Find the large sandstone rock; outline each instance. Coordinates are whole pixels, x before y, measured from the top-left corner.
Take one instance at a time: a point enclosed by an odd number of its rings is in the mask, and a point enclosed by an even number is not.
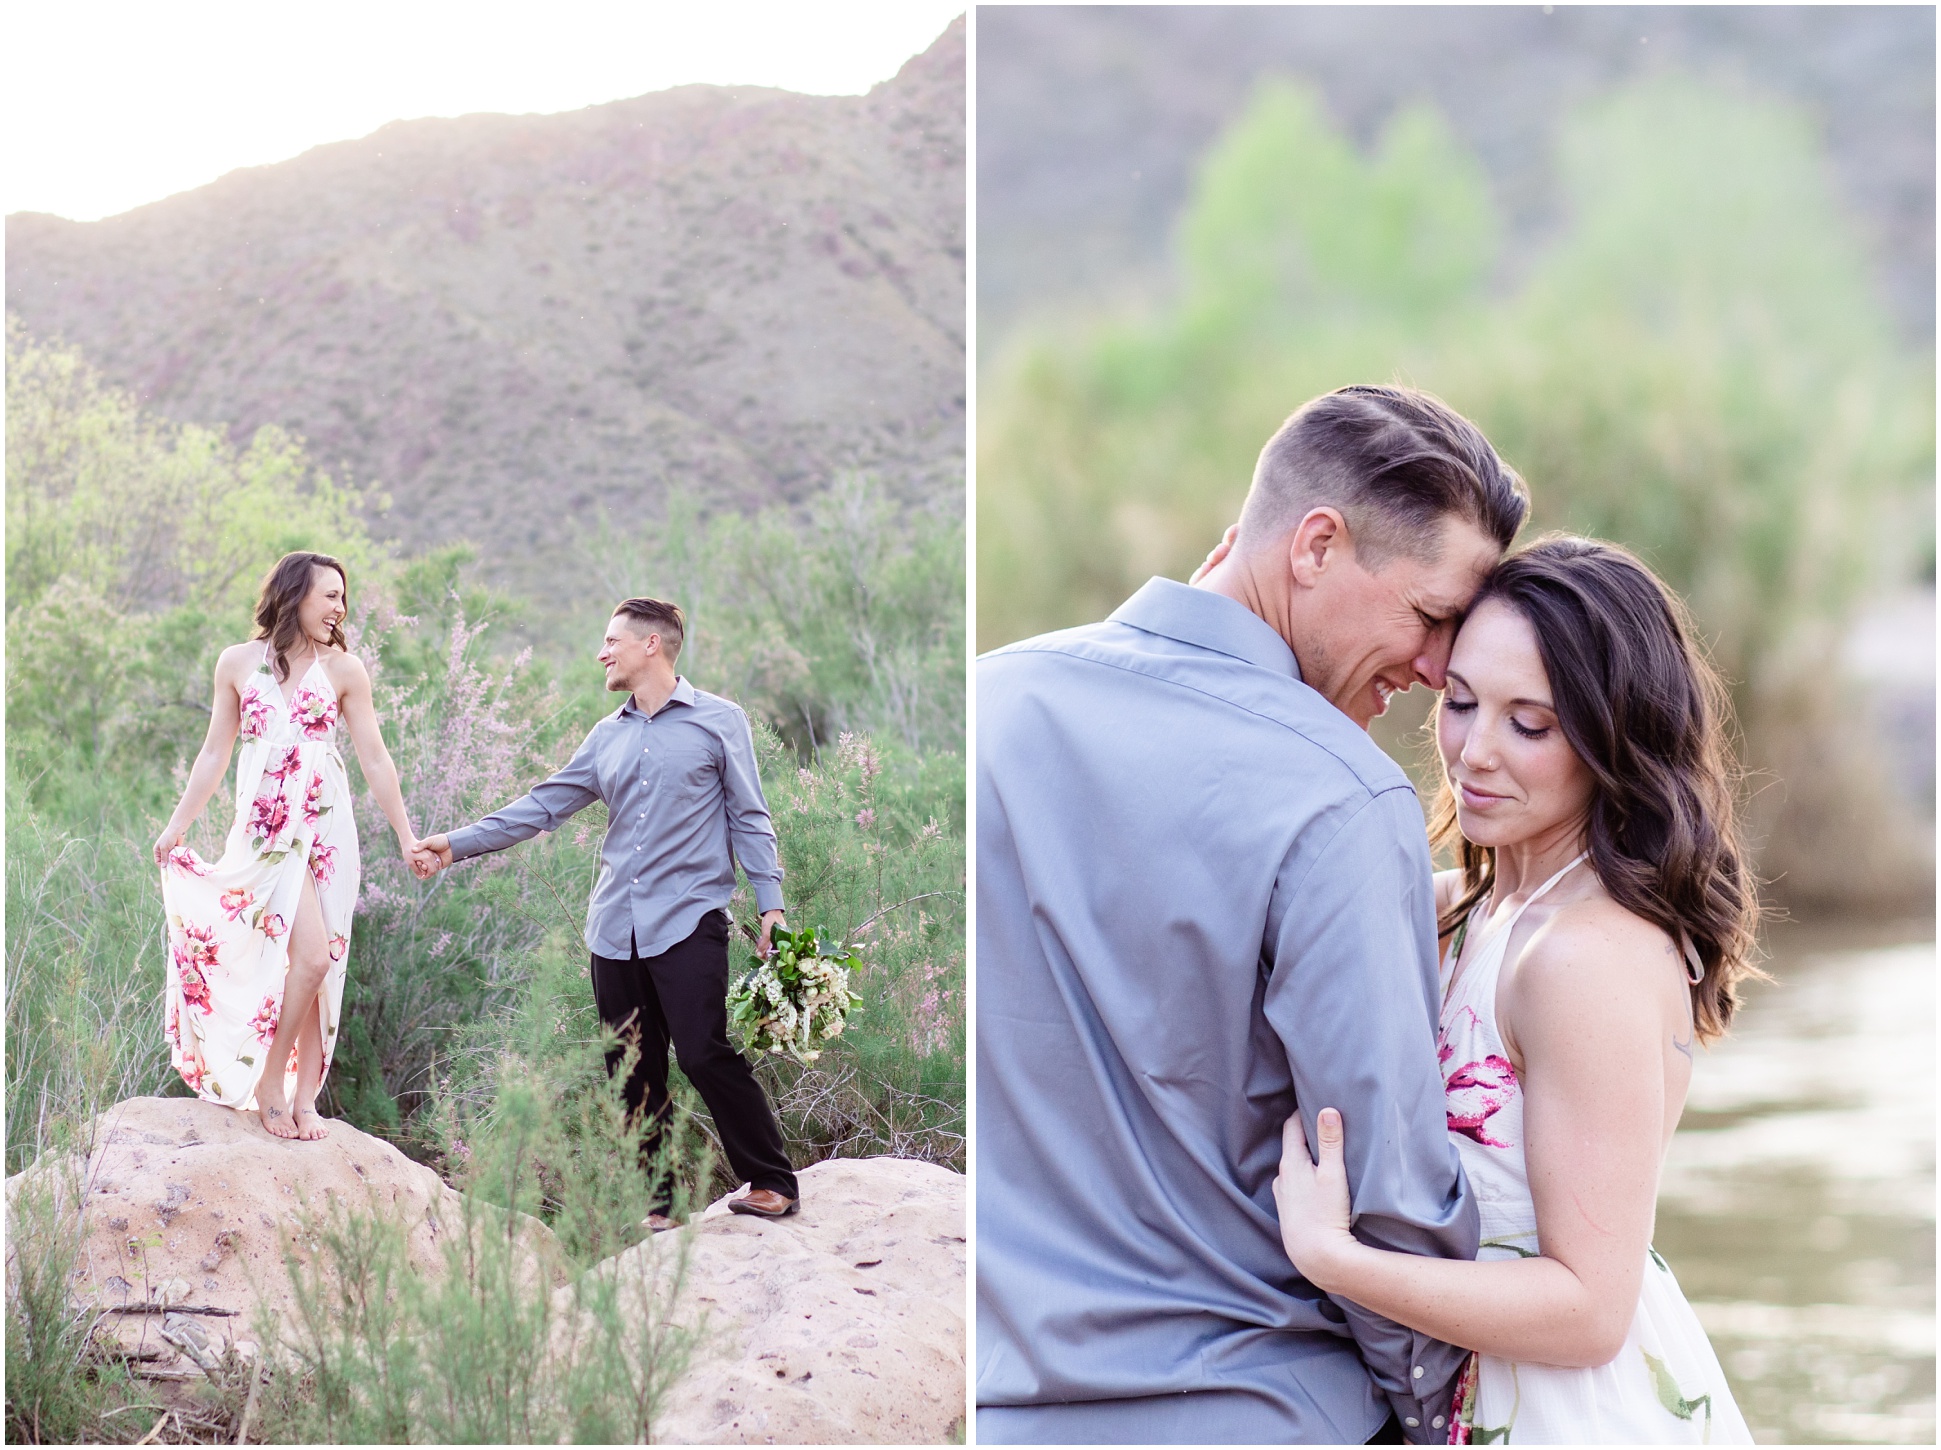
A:
[[[800,1172],[804,1208],[794,1217],[772,1222],[729,1213],[724,1199],[712,1205],[688,1231],[691,1259],[677,1317],[690,1323],[705,1315],[705,1350],[671,1391],[652,1428],[662,1443],[937,1443],[956,1437],[966,1412],[966,1198],[964,1177],[932,1164],[902,1158],[824,1161]],[[662,1235],[608,1262],[623,1270],[638,1255],[672,1253],[672,1235]]]
[[[270,1136],[257,1116],[193,1098],[132,1098],[101,1114],[94,1124],[93,1147],[78,1180],[84,1195],[84,1239],[72,1286],[76,1300],[113,1309],[166,1305],[202,1329],[218,1354],[225,1339],[254,1342],[256,1304],[287,1317],[294,1295],[284,1249],[307,1263],[314,1248],[302,1232],[302,1210],[348,1209],[393,1214],[407,1226],[411,1270],[428,1276],[444,1271],[443,1242],[463,1225],[461,1199],[434,1171],[405,1157],[395,1147],[336,1120],[326,1140],[296,1141]],[[126,1343],[164,1350],[163,1369],[174,1363],[159,1314],[123,1313],[103,1320]],[[563,1280],[561,1260],[549,1230],[530,1218],[521,1225],[535,1270]],[[38,1163],[7,1182],[10,1206],[23,1179],[77,1165]]]

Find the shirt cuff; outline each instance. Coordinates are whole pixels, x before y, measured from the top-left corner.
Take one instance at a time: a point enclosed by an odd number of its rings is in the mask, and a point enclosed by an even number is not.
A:
[[[758,912],[762,914],[772,911],[784,910],[782,890],[779,883],[769,882],[753,883],[755,891]]]
[[[483,848],[478,844],[479,828],[474,824],[446,834],[447,840],[454,863],[482,853]]]

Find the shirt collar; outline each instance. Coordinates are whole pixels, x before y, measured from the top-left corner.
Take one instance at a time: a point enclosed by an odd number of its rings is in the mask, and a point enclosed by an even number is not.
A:
[[[693,706],[695,702],[696,690],[684,676],[677,675],[676,684],[668,700],[662,707],[663,711],[667,704],[677,703]],[[644,719],[650,718],[636,706],[633,695],[628,693],[615,715],[635,714]]]
[[[1301,680],[1300,668],[1293,650],[1265,621],[1239,603],[1221,594],[1155,576],[1110,615],[1112,621],[1226,655]]]

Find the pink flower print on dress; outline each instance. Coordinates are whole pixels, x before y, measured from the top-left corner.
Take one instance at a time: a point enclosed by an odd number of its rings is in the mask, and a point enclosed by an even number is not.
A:
[[[1518,1082],[1513,1064],[1499,1054],[1492,1054],[1447,1070],[1454,1053],[1453,1046],[1444,1040],[1437,1055],[1445,1071],[1445,1108],[1447,1129],[1482,1145],[1506,1149],[1514,1145],[1491,1138],[1486,1131],[1488,1120],[1513,1101],[1518,1091]],[[1473,1009],[1466,1007],[1460,1010],[1474,1018]]]
[[[268,914],[262,920],[260,929],[267,938],[272,941],[280,939],[287,930],[287,924],[281,914]]]
[[[178,1070],[185,1084],[193,1091],[199,1091],[206,1071],[202,1063],[192,1058],[183,1064]]]
[[[296,744],[287,747],[273,763],[267,766],[264,773],[266,778],[281,781],[298,772],[302,765],[301,749]]]
[[[258,851],[267,851],[289,823],[289,806],[284,796],[279,792],[267,795],[259,795],[253,803],[249,823],[249,830]]]
[[[239,734],[243,740],[252,740],[260,738],[268,731],[272,716],[272,705],[253,685],[244,692],[241,700]]]
[[[319,843],[314,846],[309,859],[310,868],[319,889],[327,888],[330,884],[334,873],[336,847]]]
[[[326,698],[306,688],[300,691],[291,707],[293,717],[306,737],[314,740],[326,738],[336,723],[338,710],[336,702]]]
[[[249,1024],[259,1042],[267,1047],[273,1040],[277,1030],[280,1013],[280,1000],[272,995],[266,995],[259,1010]]]
[[[306,792],[302,808],[305,825],[314,826],[326,807],[322,805],[324,782],[322,773],[314,773]]]
[[[196,965],[190,962],[178,962],[178,974],[183,1000],[196,1010],[206,1016],[211,1012],[212,1007],[208,983]]]
[[[172,952],[178,973],[183,999],[203,1015],[208,1015],[212,1009],[206,973],[220,965],[214,927],[200,927],[184,923],[180,930],[179,938],[172,944]]]
[[[184,844],[171,849],[166,859],[169,866],[196,876],[207,876],[211,868]]]
[[[345,936],[334,936],[329,940],[328,951],[331,961],[342,961],[347,950],[348,940]]]
[[[238,887],[225,891],[219,899],[220,906],[231,921],[237,921],[255,902],[254,894],[245,888]]]
[[[180,1048],[180,1028],[179,1013],[175,1003],[171,1001],[166,1015],[165,1032],[166,1040],[178,1049]]]

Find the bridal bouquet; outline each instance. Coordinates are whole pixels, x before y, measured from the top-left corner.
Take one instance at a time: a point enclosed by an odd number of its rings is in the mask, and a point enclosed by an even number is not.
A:
[[[775,1054],[788,1053],[805,1064],[819,1057],[818,1045],[842,1034],[850,1010],[862,1001],[849,990],[850,971],[861,968],[861,959],[852,949],[827,939],[826,928],[793,932],[779,926],[772,932],[770,957],[757,963],[737,981],[728,998],[728,1012],[749,1048]]]

